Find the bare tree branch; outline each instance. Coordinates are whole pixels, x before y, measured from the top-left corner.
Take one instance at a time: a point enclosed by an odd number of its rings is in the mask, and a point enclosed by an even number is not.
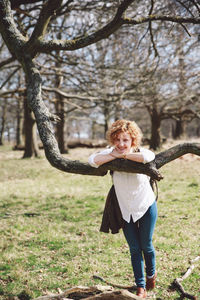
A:
[[[186,26],[181,23],[182,24],[180,24],[189,36],[191,37],[191,35],[188,30]]]
[[[200,15],[200,6],[199,6],[197,1],[197,4],[195,0],[190,0],[194,5],[197,9]]]
[[[179,145],[178,145],[171,148],[156,155],[155,161],[156,167],[157,168],[159,169],[160,168],[164,165],[172,161],[185,154],[190,153],[200,156],[200,143],[184,143]]]
[[[181,16],[174,16],[156,15],[149,15],[148,17],[144,17],[137,20],[133,19],[125,18],[123,20],[123,24],[138,25],[144,23],[146,23],[150,21],[166,21],[181,24],[181,23],[196,24],[200,24],[200,18],[192,18],[194,17],[187,18],[187,17],[185,18]]]
[[[21,50],[22,52],[22,47],[28,39],[21,34],[19,30],[18,30],[14,21],[13,16],[11,11],[10,2],[9,0],[4,0],[0,1],[0,17],[1,15],[0,22],[0,31],[5,42],[9,50],[14,58],[16,58],[16,57],[20,60],[18,54],[22,55]]]
[[[193,13],[191,11],[186,5],[186,4],[179,0],[175,0],[188,11],[192,17],[195,17]]]
[[[62,50],[73,51],[87,46],[97,42],[105,38],[107,38],[119,28],[124,24],[134,25],[138,25],[144,23],[155,21],[165,21],[182,24],[183,23],[200,24],[200,18],[186,18],[178,16],[174,17],[167,16],[151,15],[150,16],[138,19],[138,20],[119,17],[117,13],[115,18],[109,23],[105,26],[99,30],[90,35],[79,38],[72,40],[53,40],[51,41],[37,40],[36,45],[35,45],[39,52],[44,53],[49,53],[54,50]]]
[[[80,37],[73,40],[55,40],[48,42],[50,41],[39,40],[35,41],[35,47],[37,48],[38,52],[45,53],[49,53],[53,51],[51,50],[66,50],[71,51],[82,48],[95,43],[105,38],[107,38],[118,29],[123,25],[123,20],[122,16],[123,14],[126,10],[135,0],[123,0],[119,6],[115,16],[112,20],[112,21],[107,24],[102,28],[91,34],[87,36]]]
[[[62,0],[56,1],[52,0],[48,0],[43,6],[40,13],[39,18],[37,22],[33,32],[28,43],[28,47],[30,50],[33,46],[34,48],[34,42],[41,37],[44,37],[45,33],[46,33],[47,27],[52,16],[53,15],[57,12],[55,11],[60,8],[62,3]]]
[[[65,97],[66,98],[75,99],[84,100],[88,100],[92,102],[96,100],[96,101],[100,99],[96,97],[93,97],[85,95],[72,94],[66,93],[61,90],[57,88],[52,88],[44,86],[42,86],[42,89],[45,91],[55,92],[60,95]]]
[[[7,59],[6,60],[1,62],[0,65],[0,69],[6,65],[16,60],[15,59],[14,57],[11,57]]]
[[[8,90],[0,93],[0,97],[3,97],[8,95],[12,95],[16,93],[24,93],[25,92],[25,88],[21,88],[19,89],[20,88],[13,90]]]
[[[194,263],[193,265],[192,263],[186,272],[182,277],[178,278],[176,278],[173,282],[174,286],[181,292],[183,298],[191,299],[196,300],[197,300],[197,296],[191,295],[190,293],[186,292],[185,291],[181,283],[184,280],[189,276],[190,276],[190,275],[195,267]],[[200,256],[198,256],[191,262],[193,263],[199,260],[200,258]]]
[[[154,40],[152,28],[152,21],[149,21],[149,28],[150,36],[153,47],[155,53],[155,57],[159,56],[159,54],[155,43]],[[149,15],[152,15],[153,10],[154,6],[154,0],[151,0],[151,7],[149,13]]]
[[[23,4],[23,5],[27,4],[31,4],[43,1],[45,0],[10,0],[11,4],[11,8],[14,9],[18,8],[19,6]]]
[[[8,81],[9,83],[9,81],[21,67],[22,66],[20,66],[16,68],[6,79],[2,84],[0,87],[1,90],[4,86],[5,86]]]

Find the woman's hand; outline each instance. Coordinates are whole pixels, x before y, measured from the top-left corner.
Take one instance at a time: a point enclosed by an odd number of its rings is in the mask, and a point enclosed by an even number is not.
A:
[[[117,158],[121,158],[131,160],[137,162],[139,162],[144,163],[144,159],[143,154],[139,152],[135,153],[131,153],[126,151],[119,153],[115,147],[112,152],[110,154],[112,157]]]
[[[126,159],[126,154],[128,153],[125,152],[119,153],[116,149],[115,147],[112,152],[111,151],[110,155],[116,158],[121,158]]]

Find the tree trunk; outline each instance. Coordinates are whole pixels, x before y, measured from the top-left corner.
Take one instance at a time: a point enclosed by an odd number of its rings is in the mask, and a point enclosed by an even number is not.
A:
[[[55,104],[56,114],[60,119],[60,121],[56,123],[56,131],[55,133],[58,144],[59,149],[61,154],[68,153],[68,150],[65,144],[65,105],[63,96],[57,93],[56,94],[56,100]],[[55,77],[56,87],[59,88],[61,87],[63,79],[63,75],[62,77],[58,72]],[[58,70],[61,66],[61,64],[57,61],[56,61],[55,65]],[[57,37],[61,39],[61,31]],[[59,57],[59,52],[57,52],[57,56]]]
[[[155,150],[161,146],[161,138],[160,133],[161,121],[161,117],[156,109],[157,108],[153,108],[153,110],[151,112],[151,131],[150,148],[154,150]]]
[[[40,155],[38,146],[37,141],[36,129],[36,125],[33,113],[30,109],[28,105],[26,97],[24,97],[24,124],[25,142],[25,150],[23,156],[23,158],[39,157]]]
[[[175,139],[179,139],[184,137],[185,135],[186,126],[185,122],[180,119],[181,120],[177,120],[173,129],[173,138]]]
[[[24,120],[23,119],[23,114],[22,99],[18,99],[17,102],[17,118],[16,135],[16,149],[19,146],[24,144],[23,127]]]
[[[104,115],[104,138],[106,138],[106,133],[108,129],[109,119],[109,117],[110,107],[108,102],[104,101],[104,107],[103,111]]]
[[[5,100],[2,108],[1,124],[0,131],[0,145],[3,145],[4,143],[4,136],[5,126],[6,120],[7,104],[7,100]]]
[[[11,140],[10,128],[8,125],[6,129],[7,135],[7,140],[10,144]]]
[[[119,119],[122,119],[123,117],[122,102],[122,98],[120,97],[116,103],[115,106],[115,121]]]
[[[200,126],[198,126],[197,130],[196,128],[196,133],[197,137],[200,137]]]
[[[92,119],[91,133],[91,138],[92,140],[95,139],[95,126],[96,122],[93,120]]]
[[[181,43],[180,43],[183,38],[183,31],[181,30],[180,34],[177,35],[178,41],[177,39],[178,47],[178,53],[177,51],[178,59],[178,63],[179,79],[178,84],[179,94],[180,100],[181,98],[184,99],[185,97],[185,93],[184,95],[186,84],[187,86],[187,81],[185,75],[186,71],[185,68],[186,68],[184,60],[184,51],[182,47],[180,47]],[[183,117],[179,116],[181,117],[176,121],[173,135],[174,139],[179,139],[184,137],[185,135],[186,125],[186,121],[183,120],[184,116]]]
[[[56,98],[56,105],[55,103],[56,110],[56,114],[60,119],[60,120],[56,125],[56,137],[58,142],[58,146],[61,153],[66,153],[68,152],[66,148],[65,147],[64,130],[65,126],[65,122],[64,105],[64,100],[62,96],[61,95],[57,95]]]

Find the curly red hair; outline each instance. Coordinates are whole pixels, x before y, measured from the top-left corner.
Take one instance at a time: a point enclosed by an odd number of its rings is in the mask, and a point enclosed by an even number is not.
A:
[[[132,121],[121,119],[122,120],[118,120],[113,123],[107,132],[106,136],[109,143],[109,144],[114,145],[114,141],[115,141],[119,133],[124,132],[129,133],[132,139],[132,147],[137,148],[140,146],[142,138],[142,134],[141,130],[138,126],[134,121]]]

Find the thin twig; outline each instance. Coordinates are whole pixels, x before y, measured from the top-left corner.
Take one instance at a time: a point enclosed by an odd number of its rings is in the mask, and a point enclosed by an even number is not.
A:
[[[105,283],[109,286],[120,288],[125,289],[132,290],[136,290],[136,286],[132,285],[126,286],[128,285],[123,285],[117,284],[110,282],[99,276],[95,275],[94,275],[91,277],[95,280],[96,279],[101,281]]]
[[[190,266],[182,277],[178,278],[176,278],[173,282],[174,286],[177,287],[177,288],[181,293],[184,299],[185,298],[190,299],[197,300],[197,297],[186,292],[185,291],[183,287],[180,282],[181,282],[187,278],[188,277],[189,277],[195,267],[194,263],[193,265],[192,263]],[[190,262],[193,263],[199,260],[200,258],[200,256],[198,256],[193,260]]]
[[[186,26],[181,23],[180,24],[189,36],[190,38],[191,36],[191,35]]]
[[[149,21],[149,28],[148,26],[150,34],[151,42],[152,43],[155,54],[155,57],[159,56],[159,55],[154,39],[152,27],[152,23],[153,22]],[[151,0],[151,9],[150,7],[149,15],[152,15],[154,7],[154,0]]]

